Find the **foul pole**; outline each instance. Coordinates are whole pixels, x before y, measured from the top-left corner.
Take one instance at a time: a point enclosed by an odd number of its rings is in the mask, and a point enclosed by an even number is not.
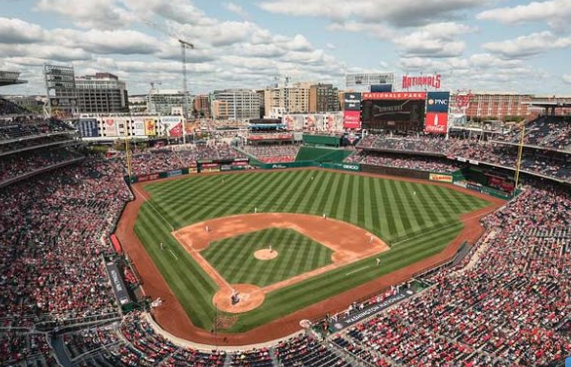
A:
[[[524,139],[525,133],[525,123],[524,121],[520,136],[520,139],[518,149],[518,153],[516,162],[515,181],[515,189],[517,190],[519,183],[519,177],[521,165],[521,161],[523,152]]]

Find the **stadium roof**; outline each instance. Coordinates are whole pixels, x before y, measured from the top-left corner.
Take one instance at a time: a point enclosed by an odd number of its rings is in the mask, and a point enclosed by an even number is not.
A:
[[[551,99],[548,99],[544,100],[538,100],[523,102],[522,103],[527,105],[546,108],[571,108],[571,101],[567,100],[561,101],[563,100]]]
[[[18,79],[20,74],[19,72],[1,71],[0,72],[0,86],[4,86],[27,83],[27,81]]]

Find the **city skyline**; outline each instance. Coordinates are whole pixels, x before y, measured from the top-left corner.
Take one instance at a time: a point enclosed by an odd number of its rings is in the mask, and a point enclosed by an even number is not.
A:
[[[42,68],[44,62],[74,64],[77,76],[109,71],[126,82],[130,94],[148,93],[151,81],[166,89],[181,89],[180,49],[176,37],[195,44],[195,50],[187,50],[188,90],[195,94],[229,88],[264,88],[289,75],[292,82],[305,81],[329,83],[344,89],[344,74],[357,72],[388,72],[413,75],[437,73],[442,74],[442,89],[465,89],[543,94],[571,95],[571,73],[566,64],[571,55],[571,36],[565,21],[571,14],[571,4],[564,0],[543,1],[433,0],[421,3],[408,0],[395,3],[384,0],[363,0],[336,4],[325,0],[270,0],[230,2],[198,0],[174,0],[167,3],[157,0],[138,2],[134,0],[85,0],[72,6],[65,0],[1,0],[4,9],[0,24],[0,70],[19,71],[28,84],[1,89],[3,94],[44,94]]]

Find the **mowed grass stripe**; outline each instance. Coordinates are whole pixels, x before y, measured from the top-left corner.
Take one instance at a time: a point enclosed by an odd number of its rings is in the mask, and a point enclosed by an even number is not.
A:
[[[230,284],[247,283],[265,286],[323,266],[332,262],[326,255],[322,256],[323,261],[314,262],[309,254],[322,252],[330,255],[332,251],[295,231],[288,229],[271,228],[215,242],[207,249],[201,253]],[[278,252],[278,257],[267,261],[255,259],[253,255],[256,250],[263,249],[268,249],[270,244],[273,250]],[[212,259],[216,252],[225,252],[226,256],[215,261]],[[231,252],[229,250],[237,248],[240,250]]]
[[[205,296],[214,294],[215,290],[215,284],[189,256],[185,251],[176,251],[180,247],[176,241],[172,240],[164,240],[161,236],[161,232],[156,230],[161,226],[157,223],[153,223],[153,219],[142,212],[141,223],[135,226],[135,232],[138,236],[149,239],[145,248],[168,283],[172,286],[171,288],[188,312],[189,310],[200,315],[208,314],[213,311],[209,302],[207,302]],[[160,250],[160,242],[162,241],[170,249],[174,251],[179,259],[176,266],[172,266],[174,259],[168,250]],[[204,320],[201,320],[197,322],[202,326]],[[198,297],[190,297],[193,295],[201,295]]]
[[[166,221],[145,203],[141,210],[147,218],[138,217],[146,231],[137,228],[137,234],[147,249],[154,250],[152,257],[179,299],[195,324],[210,326],[214,312],[211,300],[217,286],[171,236],[168,221],[173,220],[173,225],[184,226],[209,218],[251,212],[255,206],[269,208],[273,211],[307,213],[320,215],[326,212],[328,216],[360,226],[377,235],[393,246],[390,250],[380,255],[383,262],[382,270],[375,267],[375,257],[346,266],[337,273],[328,273],[290,288],[279,290],[268,295],[263,305],[255,311],[240,315],[238,323],[228,331],[236,332],[250,329],[262,323],[295,311],[301,305],[308,305],[374,278],[386,270],[397,269],[443,249],[462,227],[458,219],[460,214],[485,206],[486,202],[443,187],[404,182],[390,184],[391,180],[350,175],[338,172],[301,170],[297,171],[252,172],[237,174],[204,176],[198,175],[180,180],[148,185],[153,200]],[[247,250],[243,246],[255,246],[247,241],[239,247],[222,255],[216,250],[217,262],[241,259],[237,267],[228,262],[226,266],[234,270],[237,277],[247,273],[248,283],[253,276],[265,284],[277,280],[276,275],[293,276],[287,270],[304,271],[325,259],[330,263],[331,250],[327,249],[329,255],[323,255],[322,248],[298,250],[282,263],[275,263],[280,257],[265,263],[272,265],[260,270],[252,260],[254,248]],[[169,251],[157,251],[158,244],[163,237],[171,238],[167,241],[180,260],[175,262]],[[371,266],[350,276],[344,275],[365,265]],[[408,228],[398,236],[398,225]],[[416,199],[409,193],[417,190]],[[283,234],[279,238],[287,240],[288,236]]]

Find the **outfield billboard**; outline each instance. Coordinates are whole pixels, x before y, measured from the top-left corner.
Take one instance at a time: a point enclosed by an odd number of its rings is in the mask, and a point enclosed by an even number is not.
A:
[[[360,129],[361,127],[361,112],[359,111],[345,110],[344,113],[344,117],[343,128],[346,129]]]
[[[157,135],[156,130],[156,125],[155,120],[150,119],[146,119],[145,122],[145,135],[149,136],[153,136]]]
[[[429,133],[438,134],[444,134],[447,132],[448,120],[448,113],[430,112],[426,113],[425,126],[425,132]]]
[[[427,106],[426,111],[431,112],[448,113],[449,110],[450,92],[427,92]]]
[[[99,136],[98,129],[98,123],[96,119],[80,119],[77,126],[79,132],[81,137],[97,137]]]
[[[353,92],[346,92],[348,93],[344,93],[344,110],[347,111],[360,111],[361,109],[361,93]]]
[[[445,174],[430,173],[429,176],[429,180],[434,181],[450,183],[454,182],[453,181],[453,176]]]

